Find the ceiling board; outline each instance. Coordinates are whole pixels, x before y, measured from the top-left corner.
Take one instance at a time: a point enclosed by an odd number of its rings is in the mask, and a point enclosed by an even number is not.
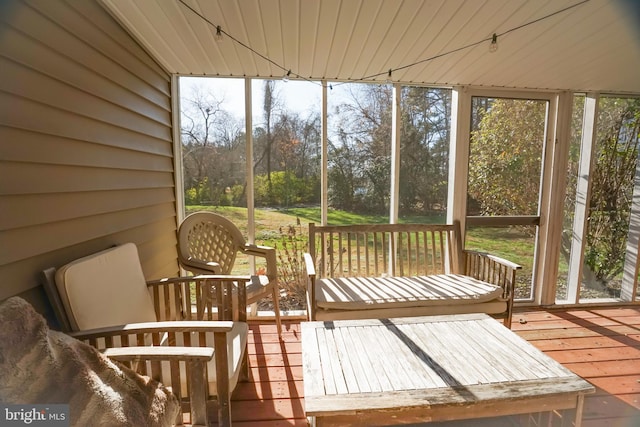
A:
[[[331,55],[329,55],[326,65],[326,70],[336,70],[334,73],[339,76],[344,70],[343,65],[347,57],[347,50],[354,41],[354,29],[358,27],[356,21],[363,7],[362,1],[353,1],[351,2],[342,3],[339,11],[335,25],[335,29],[331,43]],[[375,9],[369,5],[365,9]]]
[[[308,47],[314,46],[316,39],[315,35],[318,29],[318,22],[316,18],[319,14],[320,3],[316,2],[302,2],[300,6],[300,13],[299,17],[300,27],[299,45],[298,52],[300,67],[297,72],[302,76],[309,77],[313,76],[313,66],[315,59],[315,50]]]
[[[300,12],[300,3],[296,0],[281,0],[281,6],[280,10],[282,15],[282,22],[288,23],[281,26],[281,36],[283,39],[283,51],[285,68],[299,70],[300,68],[299,51],[300,53],[299,44],[300,26],[298,17]]]
[[[344,81],[360,80],[385,81],[390,67],[394,81],[428,85],[462,85],[584,91],[605,91],[640,94],[640,23],[632,19],[628,0],[454,0],[138,0],[101,0],[104,6],[157,60],[169,72],[181,75],[243,76],[281,78],[288,69],[304,78]],[[499,50],[492,54],[488,52],[489,39],[494,32],[498,34]],[[229,35],[219,42],[215,40],[215,25],[220,25]],[[235,42],[232,37],[249,46],[254,52]],[[198,16],[182,3],[187,4],[203,17]]]
[[[375,19],[380,13],[380,9],[382,4],[382,0],[377,0],[366,3],[366,7],[361,7],[357,18],[356,25],[352,32],[353,35],[351,39],[347,50],[348,54],[348,61],[345,61],[343,69],[341,74],[333,73],[335,79],[340,75],[342,79],[350,80],[359,78],[365,75],[367,66],[369,62],[365,55],[365,46],[370,38],[377,30],[375,26]]]

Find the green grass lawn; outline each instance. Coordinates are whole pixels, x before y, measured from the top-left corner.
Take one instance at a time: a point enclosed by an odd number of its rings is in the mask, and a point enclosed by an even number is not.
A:
[[[329,224],[340,225],[365,224],[383,224],[389,222],[389,217],[385,215],[369,215],[359,214],[338,210],[330,209],[327,213]],[[282,211],[285,213],[303,219],[309,222],[320,223],[321,217],[321,213],[320,208],[314,207],[310,208],[290,208]],[[433,214],[431,215],[422,215],[398,219],[400,223],[440,223],[445,221],[445,214]]]
[[[290,260],[301,256],[300,252],[306,251],[308,228],[310,222],[320,223],[320,209],[316,207],[310,208],[292,208],[284,210],[255,209],[256,231],[256,243],[274,247],[278,250],[279,270],[291,270]],[[532,273],[534,246],[534,236],[516,228],[475,228],[468,231],[465,244],[466,248],[489,253],[522,265],[523,269],[517,274],[518,282],[517,298],[525,298],[529,296]],[[388,223],[388,215],[363,215],[331,209],[328,213],[328,223],[339,225]],[[186,214],[198,211],[212,211],[225,216],[235,223],[245,236],[247,236],[247,208],[234,207],[186,206]],[[445,223],[444,213],[438,215],[425,215],[403,218],[400,223]],[[246,268],[246,262],[239,260],[239,268]],[[302,266],[301,260],[296,260],[297,266]],[[289,287],[300,287],[293,284]]]
[[[506,258],[522,265],[526,269],[531,270],[533,261],[534,237],[524,232],[514,228],[475,228],[468,231],[465,244],[466,248],[482,251]],[[289,227],[295,227],[302,236],[306,236],[308,222],[320,223],[320,208],[292,208],[284,210],[255,209],[256,229],[256,239],[257,243],[273,246],[286,234]],[[388,217],[383,215],[364,215],[331,209],[328,213],[328,223],[339,225],[388,223]],[[186,206],[187,214],[198,211],[212,211],[225,216],[235,223],[246,236],[247,218],[247,208],[234,207]],[[442,223],[446,221],[443,215],[425,215],[404,218],[398,222],[405,223]]]

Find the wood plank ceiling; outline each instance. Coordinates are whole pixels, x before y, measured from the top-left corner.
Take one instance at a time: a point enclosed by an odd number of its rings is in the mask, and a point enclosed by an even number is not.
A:
[[[101,0],[104,5],[169,72],[182,75],[273,77],[280,78],[290,69],[292,78],[338,81],[386,81],[391,68],[393,82],[443,86],[456,85],[627,93],[640,94],[640,3],[633,0],[178,0]],[[489,47],[493,33],[497,34],[498,50],[490,54]],[[216,28],[219,24],[224,34],[221,41],[216,41]]]

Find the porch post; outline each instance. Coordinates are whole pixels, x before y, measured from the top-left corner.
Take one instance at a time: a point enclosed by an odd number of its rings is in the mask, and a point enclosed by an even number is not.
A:
[[[400,110],[401,90],[401,86],[398,82],[392,85],[392,119],[391,142],[390,198],[389,224],[397,224],[398,220],[399,192],[400,151],[401,137],[400,138],[401,128],[401,114]],[[391,233],[388,245],[388,256],[389,254],[388,264],[389,268],[387,272],[391,277],[395,275],[397,260],[397,233]]]
[[[249,243],[255,243],[255,222],[254,189],[253,162],[253,150],[252,127],[252,82],[251,78],[245,78],[245,116],[246,154],[246,173],[247,203],[248,223],[247,234]],[[251,269],[254,271],[255,263],[255,258],[250,256]]]
[[[328,181],[327,170],[328,160],[327,156],[328,152],[327,145],[328,145],[327,108],[327,81],[323,79],[322,83],[321,116],[321,187],[321,225],[326,226],[328,220],[327,216],[328,208]]]
[[[461,232],[464,237],[466,226],[466,207],[468,167],[471,118],[471,97],[465,87],[454,87],[452,93],[449,164],[447,211],[447,223],[452,223],[456,220],[460,222]]]
[[[172,116],[173,156],[174,180],[174,191],[176,203],[176,225],[178,228],[185,216],[184,185],[183,163],[182,156],[181,127],[179,77],[176,75],[171,75],[171,100]]]
[[[466,227],[466,210],[469,150],[471,119],[471,96],[465,87],[453,87],[452,95],[449,164],[447,210],[447,223],[459,222],[462,248],[464,246]],[[445,265],[450,265],[449,259]]]
[[[391,173],[390,204],[390,213],[389,224],[396,224],[398,221],[399,199],[399,185],[400,157],[401,135],[402,124],[401,123],[401,84],[395,83],[392,88],[392,121],[391,144]]]
[[[562,242],[564,202],[566,192],[567,168],[571,130],[571,121],[573,101],[573,94],[569,92],[561,92],[551,104],[548,112],[545,151],[543,170],[544,174],[541,189],[539,238],[538,243],[539,247],[536,251],[536,257],[541,258],[535,263],[537,269],[534,275],[535,302],[544,305],[555,304],[558,274],[558,261]]]
[[[621,299],[624,301],[633,301],[637,293],[637,281],[639,266],[640,226],[640,153],[636,163],[636,168],[630,215],[630,221],[625,254],[625,258],[622,282],[621,287]]]
[[[569,265],[567,284],[567,301],[575,303],[579,302],[580,288],[582,281],[584,250],[586,239],[588,212],[590,200],[590,175],[593,163],[593,156],[597,135],[597,123],[599,94],[589,93],[585,98],[580,156],[576,189],[576,199]]]

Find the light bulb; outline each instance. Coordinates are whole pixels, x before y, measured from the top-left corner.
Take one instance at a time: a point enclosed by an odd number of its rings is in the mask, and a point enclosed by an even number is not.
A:
[[[283,81],[283,82],[287,83],[289,81],[290,73],[291,75],[291,70],[288,70],[288,71],[285,76],[284,75],[282,79]]]
[[[498,49],[497,39],[497,35],[495,32],[492,37],[491,43],[489,47],[489,52],[492,53],[496,52]]]
[[[388,74],[388,76],[385,82],[387,84],[391,84],[392,82],[392,71],[393,70],[389,69]]]
[[[215,40],[218,42],[223,40],[223,35],[222,30],[220,25],[219,24],[216,28]]]

